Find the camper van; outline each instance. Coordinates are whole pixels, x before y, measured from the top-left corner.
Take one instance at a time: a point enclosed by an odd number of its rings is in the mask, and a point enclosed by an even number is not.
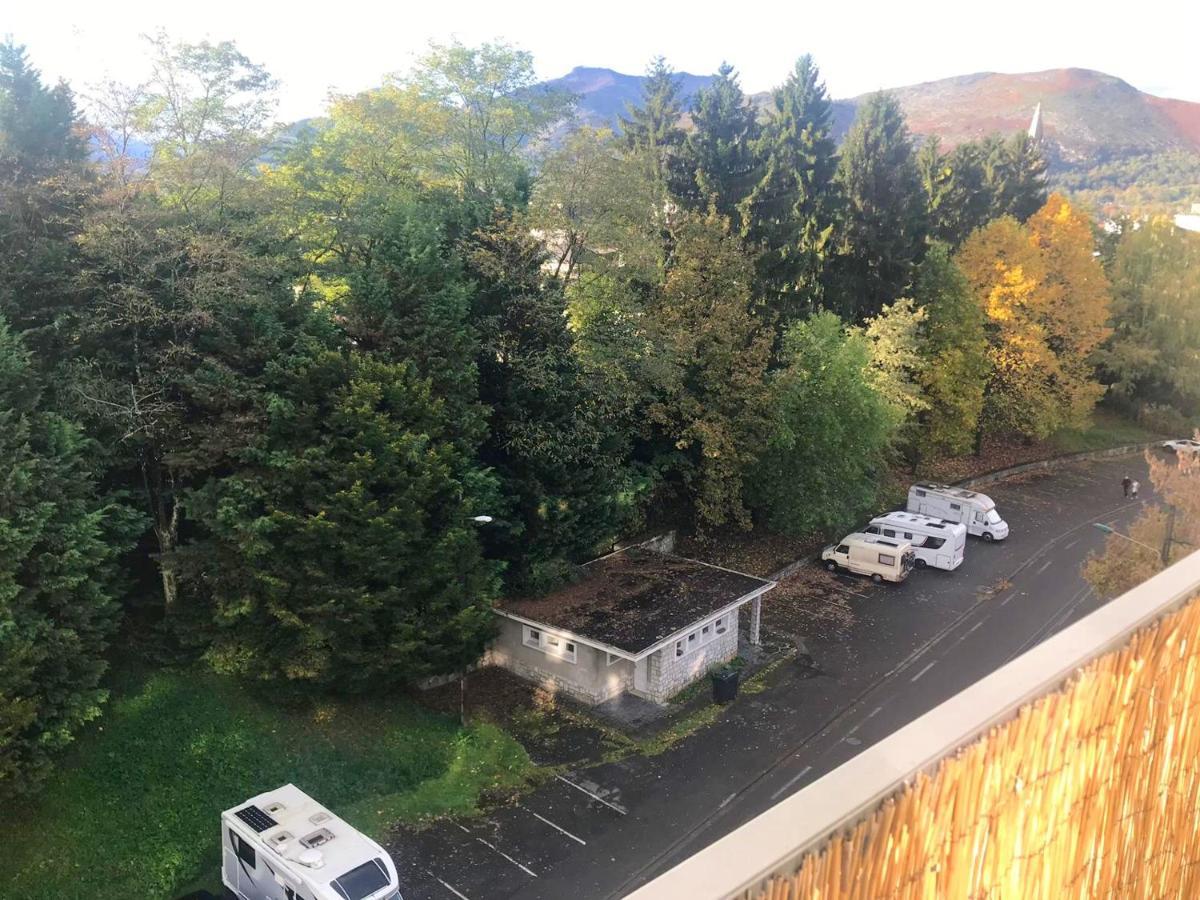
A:
[[[905,580],[914,565],[914,554],[910,544],[861,533],[853,533],[844,538],[840,543],[828,546],[822,551],[821,558],[826,568],[832,572],[844,569],[857,574],[868,575],[876,582],[886,581],[899,582]]]
[[[982,537],[985,541],[1002,540],[1009,535],[1009,526],[1000,516],[992,499],[984,494],[966,489],[931,483],[918,483],[910,487],[907,502],[907,510],[946,521],[964,524],[969,534]]]
[[[245,900],[401,900],[397,873],[391,858],[381,847],[290,783],[273,791],[266,792],[222,813],[222,879],[227,896]]]
[[[964,561],[967,528],[959,523],[945,522],[936,518],[915,513],[897,511],[874,518],[862,532],[870,539],[883,539],[908,542],[912,545],[916,568],[932,567],[952,571]]]

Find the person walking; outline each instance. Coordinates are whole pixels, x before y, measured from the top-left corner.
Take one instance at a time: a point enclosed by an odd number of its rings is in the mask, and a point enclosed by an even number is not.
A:
[[[1130,487],[1130,492],[1132,499],[1136,500],[1138,497],[1139,485],[1140,487],[1138,480],[1133,480]]]
[[[1121,483],[1123,490],[1124,498],[1129,498],[1132,484],[1132,480],[1129,475],[1125,475],[1122,480]]]

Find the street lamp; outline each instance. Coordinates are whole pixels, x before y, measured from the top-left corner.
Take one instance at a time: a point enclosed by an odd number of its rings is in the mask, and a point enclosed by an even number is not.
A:
[[[460,725],[466,727],[465,706],[465,698],[467,670],[465,664],[460,673],[459,684],[460,682]],[[484,514],[470,517],[470,521],[479,525],[488,525],[495,521],[494,517]]]
[[[1094,527],[1105,533],[1118,536],[1129,542],[1137,545],[1149,550],[1157,555],[1161,555],[1161,550],[1145,543],[1132,538],[1116,530],[1110,526],[1102,523],[1093,523]]]

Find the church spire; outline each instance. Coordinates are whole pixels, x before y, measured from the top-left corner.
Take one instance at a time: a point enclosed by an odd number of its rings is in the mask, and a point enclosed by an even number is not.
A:
[[[1041,117],[1042,106],[1040,100],[1036,105],[1028,130],[1028,135],[1032,140],[1037,141],[1042,138],[1042,115]]]

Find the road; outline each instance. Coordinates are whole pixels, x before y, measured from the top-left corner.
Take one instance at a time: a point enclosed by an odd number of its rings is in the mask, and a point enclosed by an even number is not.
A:
[[[773,673],[764,692],[741,698],[718,722],[656,757],[635,757],[559,776],[510,807],[483,818],[402,835],[390,846],[409,900],[493,900],[497,898],[618,898],[669,868],[1102,604],[1079,574],[1081,562],[1106,539],[1091,523],[1100,521],[1124,531],[1143,503],[1154,500],[1145,462],[1140,455],[1079,464],[986,488],[1011,526],[1011,537],[993,545],[969,538],[966,560],[956,572],[920,571],[903,584],[876,586],[846,575],[847,590],[853,590],[856,621],[845,636],[807,642],[822,676],[788,665]],[[1126,471],[1143,484],[1141,501],[1124,500],[1119,483]]]

